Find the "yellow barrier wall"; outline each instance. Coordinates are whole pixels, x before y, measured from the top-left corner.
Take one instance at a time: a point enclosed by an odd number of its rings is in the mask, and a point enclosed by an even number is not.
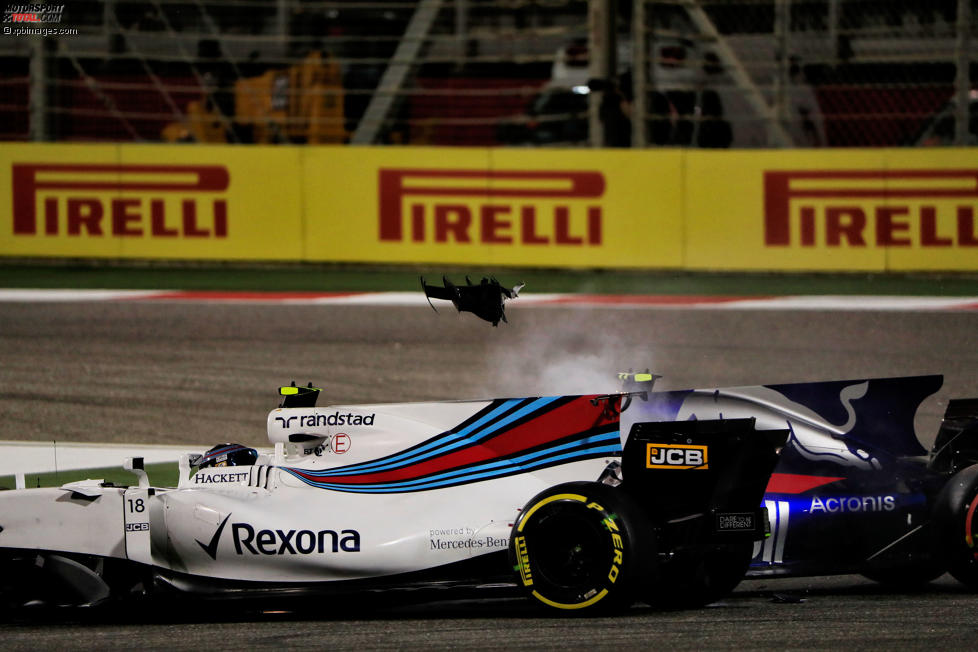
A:
[[[284,260],[580,267],[757,270],[978,270],[978,153],[977,149],[725,151],[675,150],[562,150],[526,149],[133,145],[0,145],[0,232],[0,256],[236,260]]]
[[[877,150],[691,151],[686,158],[684,206],[687,227],[684,266],[691,269],[786,270],[978,270],[978,149],[881,149]]]
[[[6,197],[0,217],[0,251],[1,255],[109,258],[245,260],[260,259],[298,260],[302,254],[301,152],[296,148],[151,145],[48,145],[20,144],[0,146],[0,197]]]
[[[309,212],[306,224],[307,260],[496,264],[566,267],[676,267],[681,265],[680,178],[679,152],[659,154],[659,174],[648,168],[649,157],[641,152],[464,149],[458,148],[309,148],[306,155],[304,204]]]

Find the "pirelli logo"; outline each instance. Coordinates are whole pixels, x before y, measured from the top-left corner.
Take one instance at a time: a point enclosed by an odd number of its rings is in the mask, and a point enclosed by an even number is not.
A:
[[[766,246],[837,247],[978,247],[978,232],[975,221],[975,209],[978,204],[978,169],[950,170],[909,170],[771,171],[764,173],[764,237]]]
[[[592,247],[602,245],[602,199],[606,186],[604,174],[597,171],[569,171],[380,169],[379,174],[379,239],[383,242],[444,243]]]
[[[533,581],[532,574],[529,563],[529,559],[525,536],[519,536],[514,539],[515,551],[515,555],[522,582],[524,586],[533,586]]]
[[[143,165],[18,163],[12,166],[13,234],[17,236],[60,236],[183,238],[226,238],[228,234],[227,191],[230,179],[227,167],[216,165]]]

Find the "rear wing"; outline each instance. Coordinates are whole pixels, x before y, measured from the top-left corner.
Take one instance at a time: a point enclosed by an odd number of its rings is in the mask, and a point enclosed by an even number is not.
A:
[[[767,484],[789,435],[789,430],[756,430],[754,418],[634,423],[623,451],[622,465],[623,487],[641,503],[674,544],[746,540],[756,540],[765,536],[767,520],[760,507]]]
[[[952,474],[968,466],[978,463],[978,398],[950,400],[947,407],[931,453],[929,467],[937,472]]]

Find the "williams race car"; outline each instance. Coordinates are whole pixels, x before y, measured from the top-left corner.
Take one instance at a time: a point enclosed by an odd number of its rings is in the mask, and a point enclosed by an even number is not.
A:
[[[513,586],[545,606],[582,613],[620,609],[637,600],[668,607],[703,605],[725,596],[745,575],[859,573],[890,582],[923,582],[947,570],[972,587],[978,587],[975,553],[978,434],[977,401],[952,401],[930,457],[914,437],[913,418],[922,400],[940,387],[939,376],[656,392],[652,374],[626,374],[620,393],[450,402],[316,407],[317,387],[282,387],[283,403],[268,415],[269,454],[232,443],[182,457],[178,487],[153,487],[136,457],[126,463],[139,482],[126,488],[95,480],[46,489],[0,491],[0,551],[4,600],[14,606],[30,603],[95,605],[135,595],[278,599],[311,593],[346,596],[369,591],[437,587],[488,589]]]

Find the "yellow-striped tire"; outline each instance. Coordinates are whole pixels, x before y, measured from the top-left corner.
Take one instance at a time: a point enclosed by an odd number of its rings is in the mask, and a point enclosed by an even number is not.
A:
[[[549,607],[568,613],[587,613],[619,611],[631,605],[644,585],[654,581],[656,562],[655,538],[650,522],[636,502],[621,489],[594,482],[576,482],[557,485],[542,492],[529,501],[514,524],[510,542],[510,555],[518,582],[532,598]]]

